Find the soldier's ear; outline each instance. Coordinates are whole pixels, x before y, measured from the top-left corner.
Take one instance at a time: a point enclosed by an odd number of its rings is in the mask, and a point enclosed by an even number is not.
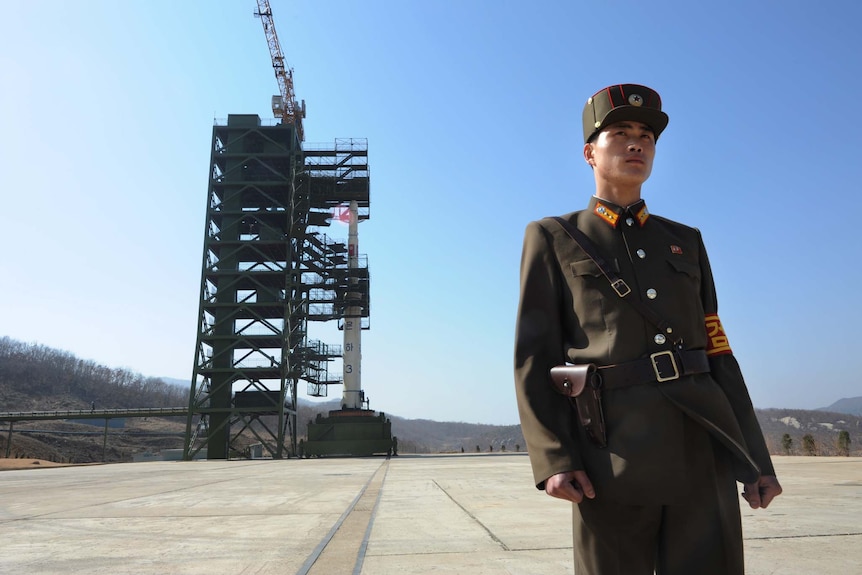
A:
[[[584,146],[583,152],[585,160],[591,167],[595,167],[594,152],[592,143],[586,143]]]

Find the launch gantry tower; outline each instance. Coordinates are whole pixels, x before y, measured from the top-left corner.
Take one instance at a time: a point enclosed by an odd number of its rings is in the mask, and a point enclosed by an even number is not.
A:
[[[308,339],[308,322],[343,321],[350,286],[350,309],[358,309],[362,329],[370,327],[368,259],[362,254],[357,268],[348,270],[347,242],[330,238],[324,233],[337,207],[357,202],[360,221],[370,218],[368,150],[366,139],[336,139],[333,145],[305,146],[302,122],[306,108],[295,100],[291,70],[286,66],[277,39],[268,0],[258,0],[258,14],[262,20],[280,91],[273,99],[274,122],[266,122],[256,115],[231,115],[213,128],[194,368],[190,391],[184,458],[191,459],[205,448],[208,460],[243,456],[250,438],[262,444],[267,455],[277,459],[297,454],[297,387],[302,379],[310,396],[327,397],[329,386],[343,383],[341,374],[330,371],[330,363],[342,356],[341,346]]]
[[[213,129],[210,179],[206,218],[195,364],[191,390],[185,456],[189,459],[206,446],[208,459],[223,459],[242,454],[242,432],[250,432],[275,459],[296,454],[297,385],[300,379],[307,381],[309,396],[326,396],[329,385],[342,384],[341,375],[332,373],[329,363],[342,356],[341,346],[308,339],[308,322],[340,320],[345,312],[348,284],[347,243],[331,239],[321,230],[330,223],[334,207],[354,199],[362,208],[361,219],[370,217],[369,179],[366,140],[336,140],[334,146],[304,151],[292,124],[265,125],[257,115],[233,115]],[[370,316],[367,257],[360,260],[362,324],[367,328]]]

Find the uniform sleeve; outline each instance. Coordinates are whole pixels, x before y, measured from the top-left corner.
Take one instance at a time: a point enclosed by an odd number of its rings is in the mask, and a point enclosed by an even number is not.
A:
[[[551,247],[550,234],[537,222],[532,222],[526,229],[520,271],[520,296],[517,314],[514,361],[514,375],[520,419],[537,487],[543,489],[545,480],[554,474],[583,469],[573,430],[573,411],[567,399],[554,391],[549,378],[549,368],[566,362],[561,322],[562,280],[556,258]]]
[[[702,299],[705,315],[705,323],[707,334],[707,353],[710,365],[712,378],[719,384],[731,405],[744,437],[749,453],[760,469],[762,475],[775,475],[774,468],[746,385],[738,363],[733,354],[726,334],[718,316],[718,305],[714,282],[704,243],[698,231],[700,246],[700,256],[702,275]]]

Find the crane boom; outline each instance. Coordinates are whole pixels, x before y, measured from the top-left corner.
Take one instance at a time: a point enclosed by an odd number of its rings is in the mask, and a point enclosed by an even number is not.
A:
[[[255,15],[261,18],[275,74],[279,88],[280,96],[274,96],[272,103],[273,112],[275,116],[295,125],[300,141],[304,140],[302,121],[305,115],[304,102],[301,107],[296,100],[293,83],[293,70],[287,67],[277,36],[269,0],[257,0],[258,10]]]

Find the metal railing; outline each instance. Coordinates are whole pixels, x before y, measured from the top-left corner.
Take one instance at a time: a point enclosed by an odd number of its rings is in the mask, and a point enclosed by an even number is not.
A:
[[[187,416],[189,407],[169,407],[167,408],[148,408],[114,409],[55,410],[23,412],[0,412],[0,421],[15,421],[65,419],[111,419],[123,417],[144,417]]]

